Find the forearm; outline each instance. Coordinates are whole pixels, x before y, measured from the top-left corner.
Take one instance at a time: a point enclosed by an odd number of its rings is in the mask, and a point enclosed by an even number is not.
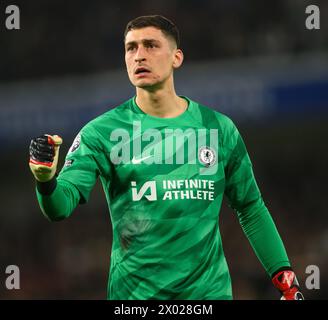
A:
[[[66,181],[54,178],[51,182],[43,183],[37,183],[36,191],[38,202],[43,214],[51,221],[58,221],[68,217],[71,214],[78,204],[80,200],[80,195],[76,187],[70,183]]]
[[[267,208],[263,202],[262,197],[251,203],[238,213],[239,220],[243,230],[256,254],[267,272],[270,276],[281,267],[291,266],[283,243],[272,218]]]

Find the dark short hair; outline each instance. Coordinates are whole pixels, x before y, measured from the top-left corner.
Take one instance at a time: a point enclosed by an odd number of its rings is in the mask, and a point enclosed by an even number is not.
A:
[[[179,32],[176,26],[172,21],[161,15],[149,15],[145,16],[141,16],[134,19],[129,22],[128,23],[125,30],[124,35],[124,41],[128,32],[134,29],[139,29],[147,27],[154,27],[160,30],[168,37],[172,38],[175,42],[178,48],[180,47],[180,39]]]

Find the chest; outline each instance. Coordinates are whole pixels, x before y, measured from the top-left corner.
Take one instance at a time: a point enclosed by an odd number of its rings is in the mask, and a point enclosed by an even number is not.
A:
[[[149,128],[142,131],[137,125],[134,130],[117,132],[112,135],[112,144],[110,159],[112,163],[114,184],[120,185],[122,190],[131,190],[133,198],[138,199],[144,195],[147,191],[151,198],[156,194],[163,198],[180,198],[196,199],[200,197],[210,200],[215,194],[219,186],[218,181],[224,180],[224,169],[222,160],[221,139],[218,129],[197,128],[193,127],[177,128]]]

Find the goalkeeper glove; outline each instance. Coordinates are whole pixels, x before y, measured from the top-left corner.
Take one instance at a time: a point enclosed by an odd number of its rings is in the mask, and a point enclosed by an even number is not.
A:
[[[31,170],[36,180],[40,182],[46,182],[51,180],[55,176],[57,167],[59,152],[60,145],[62,144],[62,138],[57,135],[52,135],[46,134],[33,139],[32,139],[30,144],[29,151],[30,155],[29,164]]]
[[[300,291],[299,284],[296,277],[295,273],[290,269],[284,268],[284,270],[279,270],[273,274],[272,279],[273,285],[280,291],[281,295],[282,295],[280,300],[304,300],[304,297]]]

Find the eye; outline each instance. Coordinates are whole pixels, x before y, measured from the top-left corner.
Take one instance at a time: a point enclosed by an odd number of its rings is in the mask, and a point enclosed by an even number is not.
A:
[[[157,46],[153,43],[149,43],[145,45],[147,46],[145,47],[152,49],[156,47]]]
[[[130,46],[126,48],[126,52],[127,50],[128,52],[133,50],[135,47],[134,46]]]

